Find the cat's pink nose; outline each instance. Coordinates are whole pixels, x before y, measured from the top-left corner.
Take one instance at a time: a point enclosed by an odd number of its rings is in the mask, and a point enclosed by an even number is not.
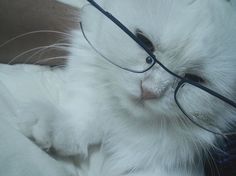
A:
[[[149,88],[148,88],[142,84],[144,83],[142,81],[141,84],[141,96],[143,100],[145,100],[156,99],[157,97],[157,95],[153,92],[155,91],[153,91]]]

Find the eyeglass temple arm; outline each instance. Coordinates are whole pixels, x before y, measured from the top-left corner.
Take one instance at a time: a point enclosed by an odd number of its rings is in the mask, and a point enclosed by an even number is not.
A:
[[[225,102],[235,108],[236,108],[236,103],[230,99],[210,89],[196,82],[190,80],[182,79],[181,82],[183,84],[185,82],[197,87],[206,92],[212,95],[213,96],[214,96]]]

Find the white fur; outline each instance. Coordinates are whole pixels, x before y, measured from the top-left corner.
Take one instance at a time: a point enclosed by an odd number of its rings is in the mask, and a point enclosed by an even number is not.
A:
[[[44,97],[36,102],[37,108],[31,106],[27,107],[40,112],[46,106],[53,110],[43,114],[43,118],[38,118],[38,132],[31,134],[39,144],[47,147],[52,146],[62,155],[81,155],[87,159],[79,161],[78,171],[81,176],[117,176],[121,175],[132,176],[203,176],[203,157],[205,153],[215,142],[216,136],[188,122],[186,127],[180,121],[187,121],[175,104],[172,86],[177,80],[156,65],[149,72],[142,74],[136,74],[127,72],[116,67],[107,62],[91,49],[79,30],[72,32],[74,48],[70,48],[71,56],[67,67],[63,72],[63,83],[53,77],[46,87],[57,90],[60,95],[57,101],[52,101],[46,94],[38,95]],[[235,19],[233,9],[229,3],[223,0],[182,0],[178,1],[168,0],[99,0],[98,3],[105,7],[133,31],[138,27],[150,36],[158,47],[155,53],[163,64],[176,73],[182,75],[190,69],[196,70],[208,80],[208,86],[216,90],[223,90],[224,95],[231,97],[235,100],[236,66],[236,47]],[[222,109],[220,114],[217,110],[213,115],[208,117],[219,131],[228,130],[229,124],[235,121],[235,114],[230,114],[226,109]],[[140,82],[143,81],[144,86],[154,91],[160,98],[137,103],[137,99],[141,97]],[[90,20],[99,29],[99,20],[92,14],[87,15],[82,14],[82,20]],[[124,47],[124,53],[127,48],[125,43],[117,41],[112,43],[113,47]],[[205,98],[199,93],[190,103],[194,103]],[[198,110],[204,113],[208,112],[207,107],[201,106]],[[99,143],[101,147],[89,147]],[[111,43],[104,43],[108,48]],[[78,8],[82,5],[78,2]],[[53,86],[57,82],[58,87]],[[47,101],[41,100],[47,97]]]

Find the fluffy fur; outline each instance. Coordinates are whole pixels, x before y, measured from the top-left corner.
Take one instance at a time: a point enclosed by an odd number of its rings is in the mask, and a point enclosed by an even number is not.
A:
[[[27,107],[20,111],[19,116],[23,116],[32,121],[33,116],[37,122],[19,126],[27,136],[34,138],[39,145],[45,147],[53,147],[60,155],[69,156],[79,155],[84,157],[79,160],[78,171],[80,176],[118,176],[122,175],[131,176],[203,176],[204,153],[215,144],[216,136],[190,123],[177,107],[174,100],[173,86],[177,80],[157,65],[144,74],[137,74],[124,71],[109,63],[100,56],[91,48],[83,37],[80,30],[72,32],[73,38],[72,42],[75,48],[71,48],[69,61],[66,70],[49,72],[44,76],[51,80],[46,85],[47,89],[54,90],[51,97],[42,91],[40,100],[37,96],[30,98]],[[160,61],[167,67],[180,75],[191,72],[203,76],[207,81],[206,86],[221,91],[224,95],[236,100],[236,91],[235,87],[236,79],[236,40],[234,11],[230,2],[223,0],[182,0],[178,1],[168,0],[98,0],[97,2],[111,12],[134,32],[138,28],[147,34],[157,47],[155,53]],[[228,113],[227,108],[216,111],[218,106],[216,101],[214,113],[207,117],[218,131],[228,130],[236,117],[234,112]],[[140,101],[141,94],[140,81],[142,86],[156,94],[160,98]],[[91,21],[97,29],[110,26],[100,26],[98,17],[91,14],[82,14],[81,19]],[[124,53],[131,48],[124,43],[114,40],[111,47],[122,48]],[[194,104],[200,100],[211,101],[211,99],[205,99],[201,93],[197,93],[190,103]],[[208,108],[203,105],[198,110],[208,115]],[[103,42],[107,49],[112,44]],[[79,8],[85,1],[78,1]],[[25,114],[29,108],[32,115]],[[77,1],[71,1],[73,5],[77,5]],[[110,37],[115,37],[111,30]],[[41,114],[40,117],[34,114]]]

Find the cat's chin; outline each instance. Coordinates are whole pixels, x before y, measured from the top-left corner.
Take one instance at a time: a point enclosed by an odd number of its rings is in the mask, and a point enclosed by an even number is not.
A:
[[[130,115],[130,117],[143,120],[151,120],[155,119],[157,120],[161,118],[165,118],[166,120],[168,114],[166,112],[162,107],[162,102],[160,99],[156,98],[152,98],[144,99],[141,97],[137,97],[131,96],[133,97],[130,97],[129,101],[123,101],[122,106],[127,110]]]

